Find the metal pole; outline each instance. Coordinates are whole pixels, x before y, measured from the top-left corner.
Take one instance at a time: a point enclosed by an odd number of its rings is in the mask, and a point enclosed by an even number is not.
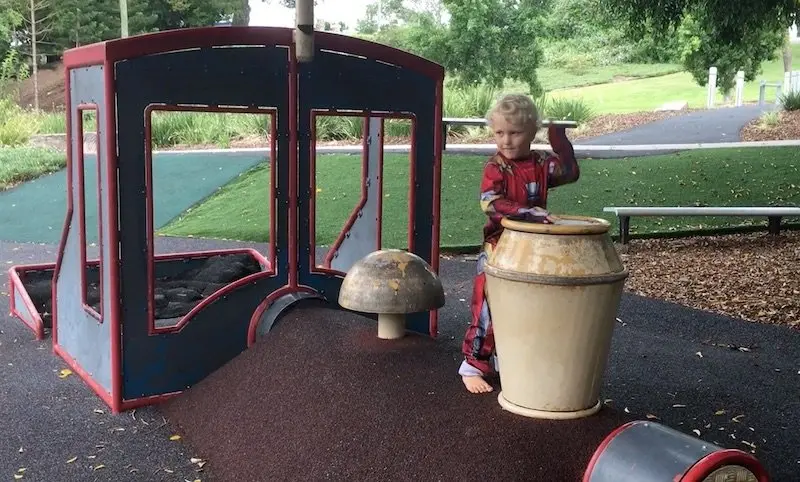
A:
[[[119,0],[120,6],[121,31],[121,37],[123,38],[128,37],[128,21],[127,4],[127,0]]]
[[[314,29],[314,0],[297,0],[296,5],[296,28],[294,34],[297,62],[309,62],[313,59],[314,47],[313,39]]]

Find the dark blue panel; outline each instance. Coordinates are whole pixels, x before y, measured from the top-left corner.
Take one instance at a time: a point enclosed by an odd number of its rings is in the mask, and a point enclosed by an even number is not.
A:
[[[237,47],[190,50],[142,57],[119,62],[116,66],[117,91],[122,101],[130,95],[153,102],[172,104],[195,104],[253,106],[270,106],[276,104],[276,99],[285,97],[288,77],[288,49],[280,47]],[[136,93],[130,92],[127,88],[135,89]]]
[[[123,398],[127,400],[183,390],[200,381],[246,349],[249,325],[253,314],[263,298],[286,283],[278,277],[258,280],[234,290],[197,313],[180,332],[172,334],[166,333],[153,336],[125,336],[123,349]]]
[[[162,394],[181,390],[211,373],[246,348],[248,327],[254,309],[268,294],[287,282],[288,260],[286,246],[288,227],[287,201],[281,197],[288,195],[289,109],[288,85],[289,73],[287,48],[244,47],[176,52],[122,61],[115,66],[117,101],[117,121],[120,183],[119,187],[120,273],[123,331],[123,397],[127,400],[137,397]],[[148,337],[147,251],[144,130],[145,108],[152,103],[277,107],[278,148],[277,171],[276,249],[278,278],[240,289],[210,306],[179,333]]]

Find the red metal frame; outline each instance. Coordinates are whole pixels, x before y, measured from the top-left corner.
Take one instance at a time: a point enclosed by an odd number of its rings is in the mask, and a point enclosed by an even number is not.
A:
[[[101,182],[102,171],[100,162],[99,149],[100,145],[99,138],[100,111],[96,104],[79,104],[77,108],[77,132],[80,137],[77,147],[77,161],[79,173],[78,180],[79,202],[79,227],[80,261],[81,271],[80,275],[81,291],[81,302],[83,309],[100,323],[103,322],[103,261],[103,218]],[[88,303],[88,285],[86,273],[87,261],[86,220],[86,197],[84,145],[85,139],[83,114],[87,111],[94,111],[96,119],[95,131],[98,151],[96,164],[97,176],[97,184],[96,189],[98,216],[98,252],[100,301],[99,311],[94,310]]]
[[[157,111],[174,112],[196,112],[257,114],[270,116],[270,170],[271,180],[269,190],[269,199],[274,199],[276,187],[274,181],[274,173],[276,169],[276,149],[275,142],[277,131],[276,123],[277,109],[273,107],[261,107],[251,108],[184,105],[152,104],[145,108],[144,136],[145,144],[145,176],[147,256],[148,328],[149,335],[180,332],[199,311],[234,289],[257,279],[275,276],[275,223],[274,202],[270,202],[270,222],[269,259],[254,249],[234,249],[186,252],[155,256],[154,191],[152,159],[152,113]],[[246,252],[258,260],[264,271],[246,277],[224,286],[205,298],[173,326],[161,328],[156,328],[154,303],[155,293],[155,270],[156,260],[161,261],[180,259],[209,257],[220,254],[239,254]]]
[[[118,164],[116,134],[117,129],[116,120],[116,99],[114,85],[114,63],[107,58],[103,63],[105,108],[105,128],[107,168],[106,189],[109,208],[108,219],[109,225],[114,227],[110,232],[109,240],[110,246],[118,247],[120,243],[119,239],[118,220],[119,207],[118,202]],[[112,310],[110,331],[111,341],[111,383],[112,411],[119,412],[122,408],[122,328],[120,288],[119,265],[119,249],[110,249],[111,254],[109,262],[111,292],[118,295],[111,297],[111,306]]]
[[[44,324],[40,314],[29,295],[20,277],[20,273],[24,273],[28,271],[39,271],[53,269],[54,263],[48,263],[46,264],[14,265],[8,270],[9,284],[9,307],[10,315],[20,319],[28,328],[32,330],[37,340],[44,340]],[[23,304],[32,317],[30,322],[24,318],[17,308],[15,299],[18,292],[21,297]]]
[[[581,482],[591,482],[591,475],[599,459],[613,439],[617,437],[622,432],[639,422],[636,421],[630,421],[618,427],[607,435],[598,446],[587,465]]]
[[[282,296],[298,292],[317,294],[317,291],[312,288],[305,286],[292,287],[287,285],[271,293],[261,302],[252,315],[248,329],[248,335],[247,344],[248,348],[253,346],[257,340],[257,330],[263,314],[270,306],[274,302]]]

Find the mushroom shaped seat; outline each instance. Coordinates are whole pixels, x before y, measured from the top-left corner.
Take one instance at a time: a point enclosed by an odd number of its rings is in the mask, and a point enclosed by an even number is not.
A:
[[[444,291],[440,279],[432,270],[429,264],[419,256],[403,250],[389,249],[373,252],[356,262],[348,271],[342,283],[339,294],[339,303],[341,307],[353,311],[378,315],[378,337],[382,339],[395,339],[403,337],[405,333],[405,314],[428,311],[442,307],[445,303]]]

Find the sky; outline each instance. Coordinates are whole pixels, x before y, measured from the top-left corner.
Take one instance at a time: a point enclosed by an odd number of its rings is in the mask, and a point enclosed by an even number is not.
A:
[[[364,16],[367,5],[375,0],[324,0],[314,8],[314,20],[323,20],[333,23],[344,22],[349,29],[353,29],[357,21]],[[249,0],[250,10],[250,26],[264,26],[295,27],[294,9],[288,9],[278,5],[278,1],[272,1],[273,5],[261,0]]]

